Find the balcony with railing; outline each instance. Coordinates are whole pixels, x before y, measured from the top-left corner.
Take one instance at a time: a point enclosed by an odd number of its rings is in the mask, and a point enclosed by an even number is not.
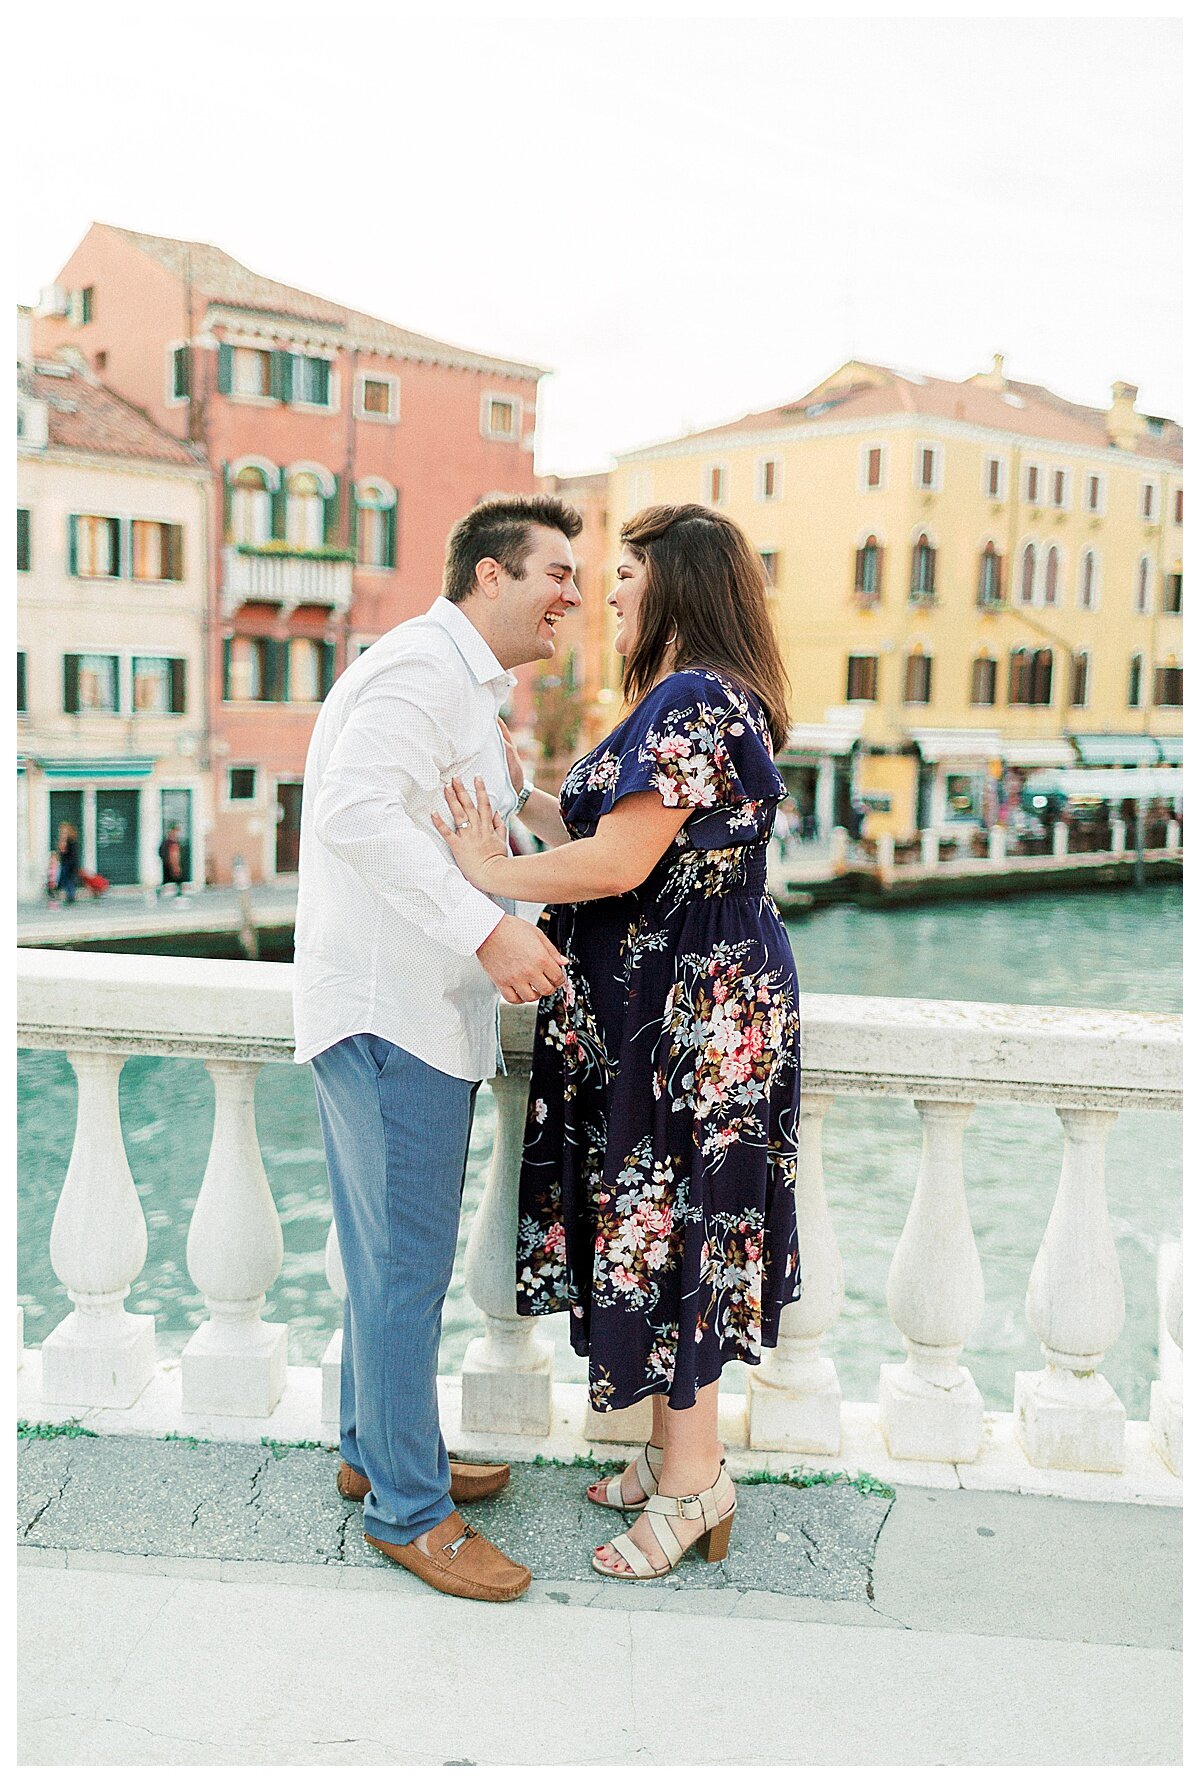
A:
[[[1172,1015],[815,995],[805,1000],[805,1073],[796,1195],[804,1293],[783,1315],[781,1341],[748,1376],[746,1395],[722,1395],[723,1432],[734,1468],[829,1455],[896,1479],[1177,1502],[1182,1465],[1180,1247],[1171,1242],[1159,1253],[1159,1377],[1149,1382],[1149,1422],[1132,1421],[1103,1368],[1125,1320],[1125,1293],[1106,1197],[1105,1154],[1112,1127],[1130,1109],[1169,1120],[1181,1107],[1181,1020]],[[66,1052],[78,1082],[77,1126],[50,1238],[51,1265],[72,1307],[38,1350],[23,1350],[25,1416],[116,1418],[118,1428],[243,1435],[278,1429],[335,1442],[341,1332],[331,1330],[321,1369],[288,1367],[288,1326],[263,1319],[264,1302],[284,1263],[283,1235],[254,1126],[254,1082],[263,1064],[292,1058],[291,966],[29,950],[18,953],[19,1043]],[[596,1441],[640,1441],[650,1407],[600,1415],[587,1407],[584,1387],[554,1380],[553,1348],[516,1309],[512,1250],[534,1010],[505,1007],[501,1029],[510,1073],[492,1082],[498,1121],[486,1186],[468,1238],[465,1284],[480,1323],[457,1378],[440,1381],[447,1436],[464,1455],[489,1452],[503,1433],[509,1454],[574,1454]],[[910,1207],[887,1275],[886,1304],[897,1334],[893,1354],[880,1355],[876,1403],[844,1402],[835,1363],[822,1351],[843,1307],[846,1274],[826,1192],[822,1126],[837,1097],[906,1099],[921,1126]],[[203,1059],[216,1092],[210,1152],[187,1236],[187,1268],[208,1309],[177,1363],[158,1358],[153,1315],[131,1313],[124,1303],[147,1258],[148,1229],[126,1155],[117,1096],[122,1063],[133,1054]],[[977,1105],[1003,1105],[1010,1113],[1012,1146],[1045,1144],[1042,1122],[1023,1132],[1022,1110],[1056,1110],[1060,1180],[1044,1232],[1029,1234],[1028,1321],[1041,1346],[1043,1366],[1014,1375],[1011,1408],[986,1407],[971,1371],[971,1343],[985,1305],[975,1226],[994,1214],[968,1200],[971,1116]],[[333,1225],[325,1248],[328,1283],[345,1294]]]
[[[278,605],[288,612],[301,605],[320,606],[340,614],[350,610],[353,563],[348,553],[326,548],[307,549],[274,544],[261,546],[230,545],[223,548],[221,606],[223,617],[230,618],[242,604],[252,601]]]

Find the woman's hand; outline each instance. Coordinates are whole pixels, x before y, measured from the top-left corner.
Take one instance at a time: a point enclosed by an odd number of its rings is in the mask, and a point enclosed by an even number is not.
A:
[[[436,812],[432,814],[432,821],[439,834],[446,840],[464,877],[479,890],[490,891],[489,866],[508,859],[507,829],[503,819],[493,814],[483,778],[476,776],[474,802],[456,777],[444,790],[452,821],[448,825]]]
[[[519,795],[523,789],[525,780],[524,767],[507,726],[502,719],[497,718],[497,722],[502,738],[508,771],[515,792]]]

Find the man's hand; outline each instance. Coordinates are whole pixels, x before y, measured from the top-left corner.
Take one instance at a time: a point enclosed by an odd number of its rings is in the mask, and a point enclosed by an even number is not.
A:
[[[540,930],[522,919],[505,914],[498,925],[477,950],[476,957],[506,1000],[513,1003],[535,1002],[557,990],[564,982],[564,958]]]

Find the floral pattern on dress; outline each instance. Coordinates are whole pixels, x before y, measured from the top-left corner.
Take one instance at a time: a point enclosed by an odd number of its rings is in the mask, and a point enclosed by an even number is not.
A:
[[[570,1309],[570,1342],[589,1359],[589,1401],[600,1411],[628,1405],[653,1392],[684,1410],[732,1358],[753,1364],[777,1338],[780,1312],[800,1291],[794,1196],[800,1079],[799,991],[790,943],[766,887],[766,851],[783,783],[771,758],[769,729],[758,701],[722,674],[689,669],[668,677],[565,778],[560,806],[571,837],[586,836],[626,793],[656,791],[666,807],[688,809],[687,821],[643,885],[623,896],[549,908],[542,925],[568,962],[566,987],[539,1005],[520,1192],[517,1268],[517,1311],[530,1316]]]

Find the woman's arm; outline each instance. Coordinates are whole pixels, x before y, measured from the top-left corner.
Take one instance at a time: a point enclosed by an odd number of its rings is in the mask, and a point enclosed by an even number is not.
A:
[[[446,823],[435,812],[433,821],[469,882],[481,891],[517,900],[546,903],[575,903],[622,894],[643,883],[691,814],[690,808],[665,808],[658,793],[649,791],[628,794],[599,823],[594,837],[564,843],[542,854],[510,858],[499,821],[494,819],[482,778],[476,778],[474,802],[456,779],[445,791],[452,822]]]
[[[548,794],[533,786],[521,814],[520,820],[538,840],[550,847],[556,847],[569,841],[569,834],[561,817],[558,801]],[[520,795],[526,783],[525,769],[508,728],[502,719],[497,719],[498,727],[503,741],[509,775],[515,791]]]

